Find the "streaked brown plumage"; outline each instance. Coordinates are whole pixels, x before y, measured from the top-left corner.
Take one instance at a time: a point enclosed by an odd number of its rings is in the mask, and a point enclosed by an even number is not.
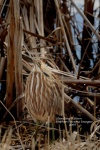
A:
[[[25,100],[26,106],[28,110],[29,115],[30,114],[34,121],[39,121],[46,122],[48,120],[48,116],[50,116],[50,122],[53,122],[55,119],[55,115],[61,115],[62,107],[62,101],[61,103],[62,96],[62,92],[61,85],[53,74],[45,67],[41,67],[41,68],[36,64],[33,69],[31,73],[29,75],[27,79],[25,90]]]

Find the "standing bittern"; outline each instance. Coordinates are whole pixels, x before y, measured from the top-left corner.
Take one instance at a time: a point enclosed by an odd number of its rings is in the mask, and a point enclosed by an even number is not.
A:
[[[51,123],[55,121],[55,116],[57,115],[61,115],[62,107],[62,100],[61,102],[62,96],[62,87],[60,83],[54,74],[43,64],[40,66],[37,64],[35,64],[32,71],[27,78],[25,90],[25,101],[28,112],[33,119],[34,121],[38,121],[47,122],[48,120],[48,115]]]

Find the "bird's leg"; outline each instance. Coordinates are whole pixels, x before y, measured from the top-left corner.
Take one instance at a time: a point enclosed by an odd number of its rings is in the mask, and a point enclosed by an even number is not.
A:
[[[39,127],[41,126],[39,126],[40,124],[39,120],[36,124],[36,129],[34,135],[35,141],[37,136],[37,135]]]
[[[54,123],[52,123],[52,142],[55,141],[55,132],[54,127]]]

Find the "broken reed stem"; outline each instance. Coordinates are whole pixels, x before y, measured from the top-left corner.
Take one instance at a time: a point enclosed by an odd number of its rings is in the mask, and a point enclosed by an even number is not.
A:
[[[1,81],[4,69],[6,58],[5,57],[1,57],[0,68],[0,81]]]
[[[11,5],[10,10],[10,14],[9,12],[10,18],[10,27],[8,37],[8,42],[7,57],[7,80],[6,93],[7,97],[6,95],[6,106],[8,109],[11,105],[13,101],[13,95],[14,79],[14,66],[15,68],[14,63],[14,49],[15,51],[14,46],[14,28],[15,30],[14,19],[13,20],[14,16],[13,14],[14,14],[13,4],[13,0],[10,1],[10,7]]]
[[[40,31],[42,36],[44,36],[44,27],[43,14],[43,0],[39,0],[39,4],[38,2],[39,6],[39,10],[38,8],[39,16],[38,20],[39,19],[38,21],[40,22],[38,22]],[[45,52],[46,52],[45,48],[41,48],[41,53],[43,53],[42,56],[45,57]],[[45,45],[45,41],[41,40],[40,41],[40,46],[41,46]]]
[[[81,79],[73,79],[65,77],[63,77],[63,80],[60,76],[60,81],[62,81],[67,84],[85,84],[89,85],[98,86],[100,85],[100,80],[93,80],[89,79],[85,80]]]
[[[30,30],[32,33],[36,33],[35,24],[35,17],[34,10],[35,12],[34,7],[34,3],[32,3],[30,7],[30,14],[29,18]],[[34,48],[36,48],[37,44],[36,46],[36,38],[32,36],[30,36],[31,47]],[[37,49],[35,49],[35,52],[37,52]],[[33,19],[32,20],[32,18],[33,18]]]
[[[6,105],[8,109],[12,105],[13,99],[13,92],[14,86],[15,84],[16,90],[16,97],[17,97],[22,94],[22,86],[23,88],[22,81],[22,34],[23,34],[21,22],[20,18],[19,1],[17,1],[11,0],[10,3],[10,21],[9,38],[8,48],[7,53],[7,88],[6,92],[7,94],[6,101]],[[17,114],[18,119],[22,110],[22,101],[18,104],[17,109],[18,107]]]
[[[13,0],[13,5],[14,13],[13,11],[14,15],[13,13],[14,19],[14,26],[15,24],[14,28],[15,26],[14,33],[14,55],[15,55],[14,59],[15,67],[15,79],[16,93],[16,97],[17,97],[22,94],[23,89],[22,80],[22,43],[23,45],[22,40],[23,31],[22,28],[22,22],[20,16],[20,11],[19,7],[20,9],[19,1],[17,1]],[[20,115],[22,111],[22,101],[20,101],[17,105],[17,118],[20,118]]]

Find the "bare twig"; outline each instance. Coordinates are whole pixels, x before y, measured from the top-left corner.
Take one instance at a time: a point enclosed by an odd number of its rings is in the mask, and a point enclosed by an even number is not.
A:
[[[24,32],[31,35],[39,38],[47,41],[54,44],[57,43],[57,46],[59,43],[59,45],[63,43],[59,42],[59,40],[52,39],[48,38],[45,37],[31,32],[24,29],[23,30]]]

